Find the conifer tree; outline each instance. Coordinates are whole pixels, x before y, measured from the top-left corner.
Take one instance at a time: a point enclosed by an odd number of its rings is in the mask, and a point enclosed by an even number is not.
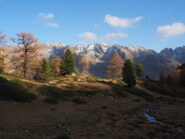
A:
[[[180,75],[180,82],[183,87],[185,87],[185,68],[181,70]]]
[[[0,72],[1,74],[4,70],[5,65],[4,60],[5,56],[3,50],[4,52],[4,49],[0,47]],[[3,34],[0,30],[0,46],[4,44],[5,42],[6,44],[6,36],[4,35]]]
[[[163,71],[161,71],[160,74],[160,81],[162,84],[165,83],[165,78],[166,78]]]
[[[61,62],[61,72],[63,75],[67,75],[72,73],[75,72],[75,64],[74,57],[72,53],[69,49],[67,49],[64,55],[64,57],[62,61]]]
[[[2,58],[0,58],[0,73],[4,72],[5,62],[4,64],[4,59]]]
[[[22,32],[20,33],[18,33],[16,38],[12,38],[11,40],[16,43],[17,43],[18,47],[16,47],[15,51],[16,55],[12,58],[12,62],[14,63],[14,66],[18,72],[19,71],[25,78],[29,78],[31,77],[33,73],[33,69],[35,68],[35,64],[34,66],[33,61],[36,61],[36,59],[39,59],[39,55],[40,45],[41,45],[38,41],[36,37],[30,33]]]
[[[172,83],[172,78],[170,73],[167,77],[167,82],[170,86]]]
[[[50,79],[48,78],[54,76],[54,65],[53,61],[45,59],[43,59],[42,62],[41,66],[43,79],[46,80]]]
[[[55,76],[59,76],[61,71],[60,69],[61,65],[61,58],[58,56],[55,57],[53,63],[54,61],[54,72]]]
[[[110,78],[121,78],[122,77],[121,72],[122,74],[123,60],[120,55],[116,53],[117,54],[114,54],[110,60],[109,59],[107,70],[107,77]]]
[[[80,59],[81,69],[83,73],[88,73],[90,67],[90,63],[88,59],[89,58],[87,58],[84,56]]]
[[[127,82],[127,87],[131,87],[135,86],[136,82],[135,74],[134,69],[134,67],[130,59],[126,59],[123,69],[122,74],[123,80],[126,84]]]
[[[2,31],[0,31],[0,45],[1,45],[5,43],[6,43],[6,35],[3,35]]]
[[[137,79],[141,79],[144,75],[144,68],[142,64],[138,63],[136,65],[136,76],[139,78]]]

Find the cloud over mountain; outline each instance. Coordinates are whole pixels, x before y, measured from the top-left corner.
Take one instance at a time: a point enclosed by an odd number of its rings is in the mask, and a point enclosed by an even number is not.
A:
[[[128,35],[120,32],[118,33],[108,33],[102,38],[107,41],[110,40],[116,40],[116,39],[128,37]]]
[[[91,32],[86,32],[84,33],[78,34],[78,37],[80,37],[84,39],[86,41],[97,41],[97,35]]]
[[[105,17],[104,21],[110,25],[114,27],[127,28],[132,26],[136,23],[142,19],[144,18],[140,16],[139,16],[135,18],[121,18],[107,14]]]
[[[79,37],[83,39],[83,41],[92,42],[111,42],[117,40],[121,38],[124,38],[128,36],[129,35],[120,32],[116,33],[112,32],[113,33],[106,33],[105,35],[101,36],[96,35],[95,33],[90,32],[86,32],[84,33],[78,34],[78,38]]]
[[[170,24],[172,25],[159,26],[157,29],[157,34],[158,34],[160,38],[168,38],[177,36],[185,34],[185,24],[179,22],[175,22],[175,23]]]

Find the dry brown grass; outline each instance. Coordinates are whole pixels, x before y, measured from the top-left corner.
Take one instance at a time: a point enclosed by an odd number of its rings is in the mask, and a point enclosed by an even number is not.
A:
[[[184,123],[184,111],[185,102],[178,99],[173,101],[169,101],[170,96],[164,96],[155,92],[149,91],[137,84],[136,88],[128,89],[124,87],[124,83],[116,80],[109,80],[94,78],[83,76],[79,77],[62,77],[55,79],[55,82],[43,83],[32,81],[27,81],[33,84],[33,86],[37,88],[46,86],[56,93],[55,98],[62,97],[59,92],[66,93],[74,93],[69,95],[67,99],[59,99],[59,104],[52,104],[44,103],[43,100],[47,96],[43,96],[35,100],[30,103],[23,104],[14,102],[0,101],[0,138],[25,138],[36,139],[43,138],[52,139],[65,135],[71,138],[89,139],[116,138],[172,138],[185,138],[185,132],[179,132],[176,130],[169,127],[163,126],[153,123],[149,123],[144,116],[144,110],[145,106],[152,106],[151,112],[159,118],[171,122]],[[154,98],[152,102],[149,98]],[[76,80],[80,77],[80,81]],[[34,93],[39,94],[39,91]],[[53,87],[56,88],[52,90]],[[48,92],[44,90],[43,92]]]

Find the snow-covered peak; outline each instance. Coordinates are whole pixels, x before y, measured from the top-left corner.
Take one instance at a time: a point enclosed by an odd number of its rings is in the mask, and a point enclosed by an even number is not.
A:
[[[102,44],[97,44],[97,46],[101,48],[104,53],[108,50],[109,46],[109,45],[105,43],[100,43]]]
[[[64,44],[60,42],[55,42],[57,43],[52,44],[54,43],[46,43],[46,45],[50,47],[54,47],[58,48],[65,47],[65,45]]]
[[[143,51],[147,51],[148,50],[144,48],[139,46],[128,46],[128,50],[132,51],[133,52]]]
[[[87,46],[87,51],[89,51],[94,50],[95,46],[94,44],[91,44]]]
[[[76,51],[74,51],[78,54],[84,54],[86,51],[84,46],[80,45],[76,45],[75,48]]]

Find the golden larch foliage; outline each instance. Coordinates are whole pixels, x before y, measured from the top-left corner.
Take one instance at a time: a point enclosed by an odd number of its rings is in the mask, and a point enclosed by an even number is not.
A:
[[[58,56],[57,55],[54,59],[54,68],[55,76],[56,76],[60,75],[61,71],[61,58]]]
[[[122,76],[122,70],[124,61],[123,60],[120,55],[116,53],[116,55],[115,53],[109,61],[108,60],[107,73],[107,78],[121,78]]]
[[[37,70],[39,69],[35,66],[38,66],[38,63],[40,63],[39,58],[39,50],[41,45],[37,40],[37,38],[30,33],[20,32],[22,33],[17,34],[17,38],[13,38],[12,41],[14,41],[18,45],[15,50],[14,53],[14,55],[12,61],[14,63],[15,71],[22,75],[26,78],[31,78],[33,77],[33,73],[37,72],[33,70],[37,69]]]

